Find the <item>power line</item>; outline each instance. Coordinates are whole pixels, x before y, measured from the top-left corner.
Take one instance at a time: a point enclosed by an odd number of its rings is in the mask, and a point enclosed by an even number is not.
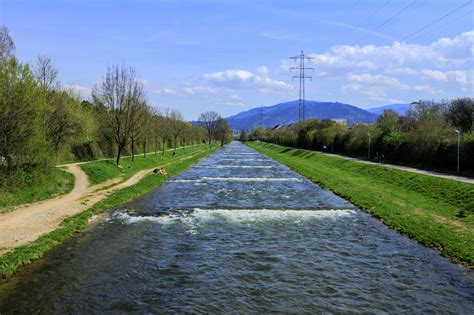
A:
[[[299,78],[299,115],[298,117],[299,121],[304,121],[305,117],[305,79],[310,79],[311,81],[313,77],[305,75],[305,70],[315,70],[311,67],[305,67],[304,62],[306,60],[314,59],[314,57],[305,56],[303,51],[302,49],[300,55],[288,58],[293,59],[296,61],[299,60],[300,63],[298,67],[293,67],[289,70],[299,70],[299,75],[293,76],[292,79]]]
[[[454,22],[459,21],[464,17],[468,15],[472,15],[474,11],[474,10],[471,10],[460,16],[455,17],[445,23],[443,23],[434,29],[435,30],[437,30],[446,25],[448,25]],[[413,38],[413,39],[417,39],[427,35],[428,33],[423,33],[425,34],[421,34]]]
[[[398,18],[404,14],[408,10],[417,3],[418,0],[413,0],[413,1],[404,7],[396,13],[389,18],[387,19],[375,28],[374,27],[373,31],[376,31],[381,29],[387,25],[393,22]],[[362,37],[353,44],[354,45],[358,45],[360,42],[364,37]],[[383,8],[388,4],[387,2],[387,4],[383,6]],[[418,5],[415,9],[419,7]]]
[[[417,0],[415,0],[403,8],[394,15],[375,28],[375,30],[378,30],[382,28],[389,23],[401,15],[412,6],[415,4],[416,4]]]
[[[359,28],[372,18],[372,17],[378,13],[390,4],[391,0],[388,0],[385,4],[381,5],[383,6],[381,7],[370,14],[365,18],[363,19],[361,23],[358,23],[356,27],[360,27]],[[352,45],[355,45],[361,41],[364,37],[364,35],[360,36]],[[336,39],[333,44],[330,46],[333,46],[337,41]]]
[[[415,35],[433,25],[447,17],[451,15],[468,5],[472,3],[472,0],[469,1],[458,7],[452,11],[444,15],[430,23],[426,25],[414,32],[408,35],[401,39],[401,41],[403,41]]]
[[[355,28],[359,28],[372,18],[375,15],[383,9],[388,5],[390,4],[391,0],[387,0],[387,2],[377,9],[377,8],[370,13],[358,23],[356,25],[355,23]],[[331,47],[339,41],[336,39],[332,41],[332,43],[328,46],[329,48]],[[362,35],[356,42],[356,43],[362,39],[363,37]]]
[[[414,6],[408,10],[403,14],[404,16],[409,15],[416,11],[417,9],[421,7],[425,4],[426,0],[422,0],[420,4],[419,2],[416,6],[414,3]],[[385,26],[389,26],[397,22],[401,17],[401,15],[400,15],[385,25]]]

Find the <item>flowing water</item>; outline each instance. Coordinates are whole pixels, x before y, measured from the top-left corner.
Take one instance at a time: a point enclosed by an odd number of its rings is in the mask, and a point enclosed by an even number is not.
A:
[[[323,312],[406,313],[474,313],[474,277],[472,272],[451,263],[434,252],[389,229],[348,202],[321,188],[276,162],[239,143],[234,142],[196,165],[189,171],[173,178],[159,188],[118,209],[111,210],[108,219],[92,227],[61,245],[47,256],[0,285],[0,313],[164,313],[204,312],[209,313],[267,313],[272,312],[295,313]]]

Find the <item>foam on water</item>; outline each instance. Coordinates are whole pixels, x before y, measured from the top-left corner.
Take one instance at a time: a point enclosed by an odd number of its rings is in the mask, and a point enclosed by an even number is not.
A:
[[[167,181],[173,183],[203,183],[213,181],[219,181],[240,182],[299,182],[304,181],[300,178],[290,177],[286,178],[286,177],[281,178],[271,177],[203,177],[196,179],[178,179]]]
[[[243,152],[245,153],[223,153],[220,155],[225,156],[242,155],[247,155],[249,156],[254,155],[252,156],[260,155],[260,153],[253,153],[247,152],[249,153]]]
[[[225,169],[229,168],[242,169],[268,169],[275,168],[274,166],[262,165],[250,166],[252,165],[215,165],[213,166],[196,166],[195,168],[215,169]]]
[[[235,159],[228,158],[221,158],[217,160],[220,161],[248,161],[246,162],[255,161],[261,161],[259,162],[266,161],[272,161],[269,159],[262,159],[244,158],[233,158]]]
[[[172,183],[203,183],[203,180],[199,179],[176,179],[174,180],[170,180],[167,182]]]
[[[143,222],[152,222],[165,225],[169,224],[182,223],[190,226],[196,228],[206,223],[222,220],[229,222],[246,223],[265,221],[282,221],[290,223],[299,223],[303,221],[326,219],[336,219],[342,217],[346,217],[353,216],[356,211],[351,209],[303,210],[289,210],[267,209],[204,209],[196,208],[192,211],[184,211],[180,213],[174,213],[158,216],[139,216],[131,215],[125,212],[115,212],[111,217],[126,224],[133,224]]]
[[[298,181],[298,182],[302,181],[302,179],[294,177],[287,177],[289,178],[284,177],[280,178],[274,177],[201,177],[202,180],[209,181],[228,181],[249,182],[268,182],[272,181],[274,182],[279,181],[277,182],[286,181],[291,181],[293,182]]]

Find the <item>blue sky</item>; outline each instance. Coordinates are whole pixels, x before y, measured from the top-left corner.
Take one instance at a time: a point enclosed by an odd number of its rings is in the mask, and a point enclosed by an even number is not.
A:
[[[435,0],[255,1],[45,1],[0,0],[0,24],[7,25],[16,44],[16,55],[24,62],[34,62],[39,54],[51,56],[60,73],[62,86],[81,92],[84,97],[88,97],[91,87],[102,78],[108,66],[117,63],[134,67],[146,86],[150,103],[158,107],[168,107],[180,109],[186,119],[194,119],[204,110],[214,110],[226,116],[261,105],[270,105],[298,98],[298,81],[292,82],[289,68],[295,64],[287,57],[297,55],[301,49],[315,58],[310,66],[316,68],[313,81],[307,83],[307,99],[325,101],[339,101],[365,108],[399,102],[409,102],[420,99],[438,99],[465,96],[474,97],[473,76],[474,35],[473,18],[474,4],[468,0],[439,1]],[[466,3],[467,5],[431,26],[407,38],[411,34]]]

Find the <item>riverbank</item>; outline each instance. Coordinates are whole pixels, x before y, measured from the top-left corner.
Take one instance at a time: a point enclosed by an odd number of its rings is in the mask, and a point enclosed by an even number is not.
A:
[[[88,200],[84,200],[85,204],[80,203],[85,208],[77,213],[63,220],[55,230],[41,236],[37,239],[31,242],[16,248],[0,257],[0,274],[4,276],[8,276],[15,272],[19,266],[31,263],[31,261],[40,257],[55,246],[79,231],[86,226],[93,216],[107,209],[129,201],[157,187],[165,182],[168,177],[173,176],[186,170],[193,164],[203,157],[215,151],[217,147],[210,149],[204,145],[198,148],[190,149],[179,158],[178,156],[173,157],[170,152],[161,160],[160,164],[156,165],[161,167],[165,166],[168,174],[167,176],[152,174],[150,170],[143,170],[136,173],[127,180],[128,183],[122,181],[114,187],[119,189],[111,189],[105,193],[108,188],[104,187],[99,192],[93,191],[89,199],[94,199],[94,196],[101,192],[104,198],[99,200],[95,204]],[[168,161],[164,161],[165,157]]]
[[[71,165],[78,165],[88,175],[89,184],[94,185],[109,179],[120,177],[124,180],[138,170],[146,168],[160,160],[164,155],[169,156],[174,149],[167,149],[163,156],[162,151],[156,152],[148,152],[145,159],[143,153],[135,155],[135,161],[132,161],[132,157],[128,155],[121,158],[122,169],[115,167],[115,158],[101,158],[94,160],[70,162],[70,163],[62,163],[53,168],[46,173],[39,173],[30,175],[41,178],[33,185],[22,186],[10,191],[6,191],[0,190],[0,214],[9,212],[25,205],[49,200],[53,198],[59,198],[71,192],[75,185],[75,176],[68,171],[67,167]],[[178,156],[182,150],[191,150],[200,144],[176,148]]]
[[[358,162],[308,151],[288,148],[257,142],[249,142],[249,146],[285,165],[304,176],[350,201],[361,209],[371,213],[375,217],[379,218],[387,225],[427,246],[434,248],[454,262],[461,264],[470,268],[474,268],[474,185],[393,169]]]
[[[31,175],[41,178],[33,185],[18,187],[12,191],[0,190],[0,214],[14,210],[14,208],[22,205],[49,199],[64,195],[70,192],[74,186],[74,176],[63,169],[58,168],[54,168],[47,174],[42,173]]]

